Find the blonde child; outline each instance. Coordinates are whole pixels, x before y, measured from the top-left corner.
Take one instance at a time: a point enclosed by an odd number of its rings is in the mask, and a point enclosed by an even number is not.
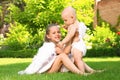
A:
[[[73,55],[75,65],[79,68],[78,69],[84,73],[85,73],[85,71],[89,72],[90,73],[96,72],[96,70],[95,70],[90,67],[84,62],[82,58],[83,58],[84,55],[85,57],[86,51],[87,49],[85,44],[83,40],[83,38],[85,34],[87,28],[83,22],[79,22],[76,17],[76,13],[75,9],[69,6],[70,7],[68,7],[63,10],[61,15],[65,25],[64,28],[68,30],[66,31],[68,31],[66,36],[61,42],[60,41],[58,46],[62,48],[62,46],[69,42],[71,42],[72,46],[71,50],[71,54]]]

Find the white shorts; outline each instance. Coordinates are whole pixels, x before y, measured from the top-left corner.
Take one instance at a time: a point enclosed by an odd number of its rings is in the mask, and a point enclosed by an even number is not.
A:
[[[75,48],[79,50],[83,53],[83,56],[87,55],[86,54],[87,48],[84,42],[82,41],[84,40],[82,40],[78,42],[74,42],[72,43],[72,47],[71,51]]]

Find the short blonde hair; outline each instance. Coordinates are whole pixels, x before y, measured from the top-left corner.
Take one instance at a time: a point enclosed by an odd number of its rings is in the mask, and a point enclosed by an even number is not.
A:
[[[65,12],[70,13],[76,17],[76,11],[73,7],[69,6],[65,8],[62,12],[62,14],[67,13]]]

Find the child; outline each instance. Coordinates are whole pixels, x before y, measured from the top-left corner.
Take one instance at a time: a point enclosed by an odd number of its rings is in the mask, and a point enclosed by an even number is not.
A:
[[[83,72],[84,74],[85,72],[86,71],[91,73],[95,72],[95,70],[89,67],[82,59],[83,55],[84,57],[86,53],[86,46],[83,40],[83,38],[85,34],[87,28],[84,24],[84,23],[78,21],[76,17],[76,13],[75,9],[71,7],[68,7],[64,9],[61,15],[65,25],[64,28],[67,29],[68,32],[65,38],[60,42],[59,41],[59,45],[58,46],[62,48],[63,45],[69,42],[71,42],[72,46],[71,53],[73,56],[75,65],[79,68],[79,70]]]
[[[25,70],[17,72],[19,73],[17,74],[29,74],[42,73],[46,72],[50,73],[57,72],[60,68],[62,65],[63,64],[72,72],[78,74],[85,74],[81,72],[72,62],[65,53],[60,53],[62,54],[57,55],[56,50],[55,52],[56,45],[60,40],[61,39],[61,35],[58,25],[54,24],[51,24],[51,26],[50,24],[46,30],[45,41],[42,47],[39,48],[38,52],[34,57],[32,62]]]

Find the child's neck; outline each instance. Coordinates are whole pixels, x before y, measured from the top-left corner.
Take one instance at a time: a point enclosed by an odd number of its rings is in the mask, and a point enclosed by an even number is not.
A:
[[[60,42],[52,42],[56,45]]]

